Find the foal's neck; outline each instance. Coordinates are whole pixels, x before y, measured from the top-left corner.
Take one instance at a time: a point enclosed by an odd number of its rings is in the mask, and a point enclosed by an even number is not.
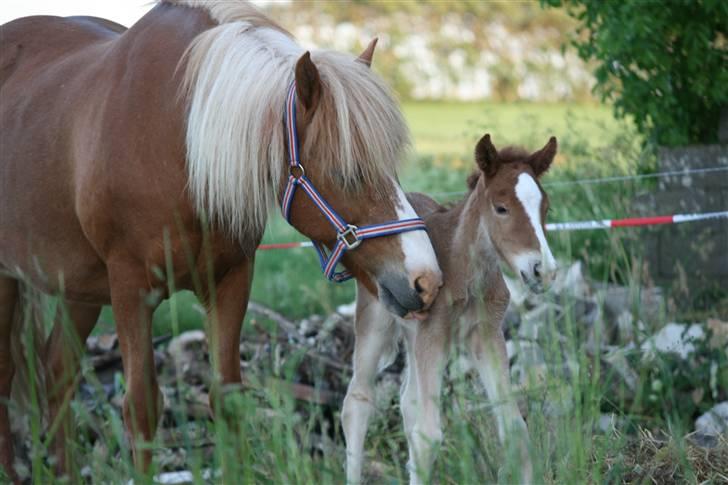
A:
[[[482,211],[488,209],[488,205],[482,190],[476,188],[470,192],[468,196],[450,211],[451,223],[455,228],[449,256],[449,267],[458,272],[458,277],[462,282],[466,297],[479,293],[487,285],[491,278],[500,274],[498,254],[491,240],[486,220],[482,215]]]

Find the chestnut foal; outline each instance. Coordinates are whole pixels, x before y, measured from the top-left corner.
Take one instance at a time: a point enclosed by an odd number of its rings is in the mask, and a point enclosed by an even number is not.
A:
[[[359,284],[355,328],[356,338],[353,362],[354,371],[343,406],[342,419],[347,448],[347,482],[360,482],[366,427],[372,411],[374,384],[377,372],[390,364],[395,356],[400,332],[404,335],[407,363],[406,375],[401,392],[401,406],[410,455],[410,482],[428,481],[436,447],[442,440],[439,405],[442,374],[452,341],[465,347],[495,408],[499,437],[502,443],[509,439],[517,440],[522,464],[521,480],[528,483],[532,477],[526,425],[510,392],[509,372],[502,321],[510,299],[498,262],[505,261],[533,292],[541,292],[555,270],[556,264],[544,235],[544,222],[548,208],[548,198],[537,180],[551,165],[557,149],[556,139],[552,137],[544,148],[532,154],[513,147],[497,152],[487,134],[478,142],[475,153],[478,170],[468,179],[469,195],[451,208],[445,208],[427,196],[415,193],[408,194],[412,204],[425,221],[444,275],[444,285],[429,314],[421,322],[393,317],[368,290]]]

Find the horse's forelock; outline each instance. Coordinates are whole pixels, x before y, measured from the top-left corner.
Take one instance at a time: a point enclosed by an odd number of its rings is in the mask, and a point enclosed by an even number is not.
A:
[[[324,95],[311,124],[308,128],[306,149],[317,162],[322,164],[321,169],[324,174],[339,173],[349,188],[365,185],[374,186],[395,175],[398,166],[409,146],[409,132],[395,99],[380,79],[367,67],[350,56],[330,51],[317,51],[311,56],[321,75]]]

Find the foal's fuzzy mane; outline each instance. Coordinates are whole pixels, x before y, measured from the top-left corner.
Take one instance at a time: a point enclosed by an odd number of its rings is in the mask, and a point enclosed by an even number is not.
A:
[[[252,231],[263,231],[270,208],[277,204],[281,181],[287,166],[283,117],[285,99],[294,75],[295,64],[304,52],[288,33],[247,2],[227,0],[161,0],[168,3],[206,10],[218,25],[198,35],[188,49],[185,59],[184,87],[189,103],[186,143],[190,191],[198,209],[206,212],[213,221],[239,238]],[[350,55],[323,50],[312,52],[312,59],[318,70],[323,84],[323,95],[307,129],[305,145],[302,149],[302,162],[314,164],[317,172],[336,179],[347,191],[365,185],[378,186],[385,177],[395,176],[397,166],[409,144],[409,134],[397,103],[385,84],[365,65]]]
[[[526,160],[530,155],[528,151],[520,147],[514,146],[508,146],[498,151],[498,160],[503,164],[522,162]],[[481,170],[476,168],[467,178],[467,186],[470,191],[474,190],[481,175]]]

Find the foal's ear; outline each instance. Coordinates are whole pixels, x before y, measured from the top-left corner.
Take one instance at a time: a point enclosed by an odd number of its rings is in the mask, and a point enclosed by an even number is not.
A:
[[[318,70],[311,59],[310,52],[307,51],[297,62],[295,70],[296,89],[296,93],[306,112],[306,115],[311,114],[315,109],[320,101],[322,88],[321,81]]]
[[[495,175],[500,165],[498,153],[491,141],[489,133],[481,138],[476,146],[475,153],[475,159],[477,164],[487,177],[491,177]]]
[[[378,41],[377,36],[371,40],[367,47],[357,59],[357,61],[361,62],[366,65],[370,67],[372,62],[374,51]]]
[[[531,166],[536,176],[538,177],[548,170],[557,152],[557,139],[552,136],[544,147],[540,150],[532,154],[528,157],[527,161]]]

